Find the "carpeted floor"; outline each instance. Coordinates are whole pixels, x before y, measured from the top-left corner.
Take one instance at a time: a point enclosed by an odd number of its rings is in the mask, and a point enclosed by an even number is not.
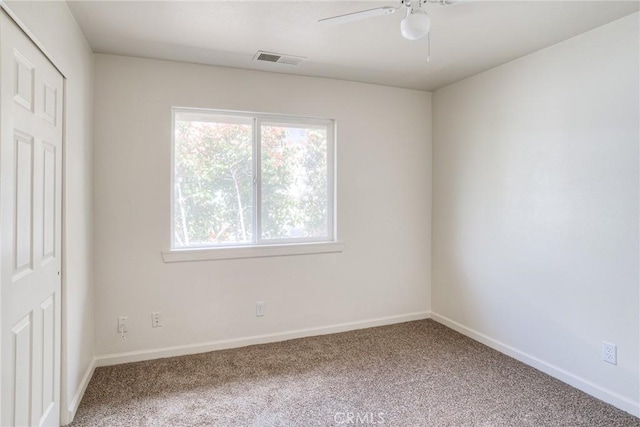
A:
[[[360,425],[421,426],[640,426],[640,420],[519,362],[457,333],[431,320],[426,320],[376,328],[222,351],[100,368],[94,374],[74,421],[73,426],[353,426]]]

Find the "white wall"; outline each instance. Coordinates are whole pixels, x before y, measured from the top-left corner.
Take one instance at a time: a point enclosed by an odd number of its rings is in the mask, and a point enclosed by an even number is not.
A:
[[[638,415],[639,385],[639,96],[638,13],[439,90],[434,95],[432,308],[436,318]],[[601,342],[605,340],[618,344],[618,366],[601,361]]]
[[[92,366],[94,354],[93,282],[92,165],[92,83],[93,61],[92,53],[65,2],[6,1],[5,6],[28,30],[37,40],[66,77],[66,109],[64,158],[63,245],[63,313],[62,410],[63,422],[67,415],[65,409],[70,407],[71,417],[75,411],[78,397],[82,394],[83,378]]]
[[[429,308],[431,101],[429,93],[342,81],[106,55],[95,55],[95,140],[96,336],[98,356],[250,337],[416,313],[424,317]],[[338,196],[338,237],[346,244],[342,253],[163,264],[161,252],[170,246],[171,106],[217,108],[335,118],[337,122]],[[128,315],[129,331],[125,341],[116,333],[116,317]],[[163,312],[164,327],[151,329],[151,311]],[[267,301],[267,316],[255,318],[255,301]],[[107,357],[102,364],[128,360]],[[137,358],[151,358],[161,353],[145,353]]]

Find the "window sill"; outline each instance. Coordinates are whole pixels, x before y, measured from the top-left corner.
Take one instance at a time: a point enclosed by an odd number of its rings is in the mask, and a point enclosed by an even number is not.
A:
[[[232,259],[284,256],[343,252],[344,244],[340,242],[321,242],[319,243],[290,244],[255,246],[215,248],[197,249],[179,249],[168,251],[163,251],[162,255],[164,263]]]

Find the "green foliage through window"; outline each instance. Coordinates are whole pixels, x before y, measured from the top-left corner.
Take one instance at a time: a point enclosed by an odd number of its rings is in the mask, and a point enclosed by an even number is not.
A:
[[[332,161],[333,125],[332,121],[311,119],[307,121],[273,116],[237,115],[198,110],[176,110],[174,115],[173,246],[177,248],[288,242],[327,241],[333,238],[332,228],[333,220]]]

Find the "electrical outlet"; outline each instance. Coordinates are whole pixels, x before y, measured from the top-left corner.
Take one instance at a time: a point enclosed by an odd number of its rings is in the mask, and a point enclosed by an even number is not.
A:
[[[617,365],[617,345],[603,341],[602,352],[602,359],[606,362]]]
[[[266,303],[261,301],[257,302],[256,303],[256,317],[261,317],[265,316],[266,307]]]
[[[129,331],[128,330],[126,323],[127,318],[126,316],[122,316],[117,318],[117,333],[123,334]]]
[[[152,326],[153,328],[162,327],[161,318],[161,313],[159,312],[152,312]]]

